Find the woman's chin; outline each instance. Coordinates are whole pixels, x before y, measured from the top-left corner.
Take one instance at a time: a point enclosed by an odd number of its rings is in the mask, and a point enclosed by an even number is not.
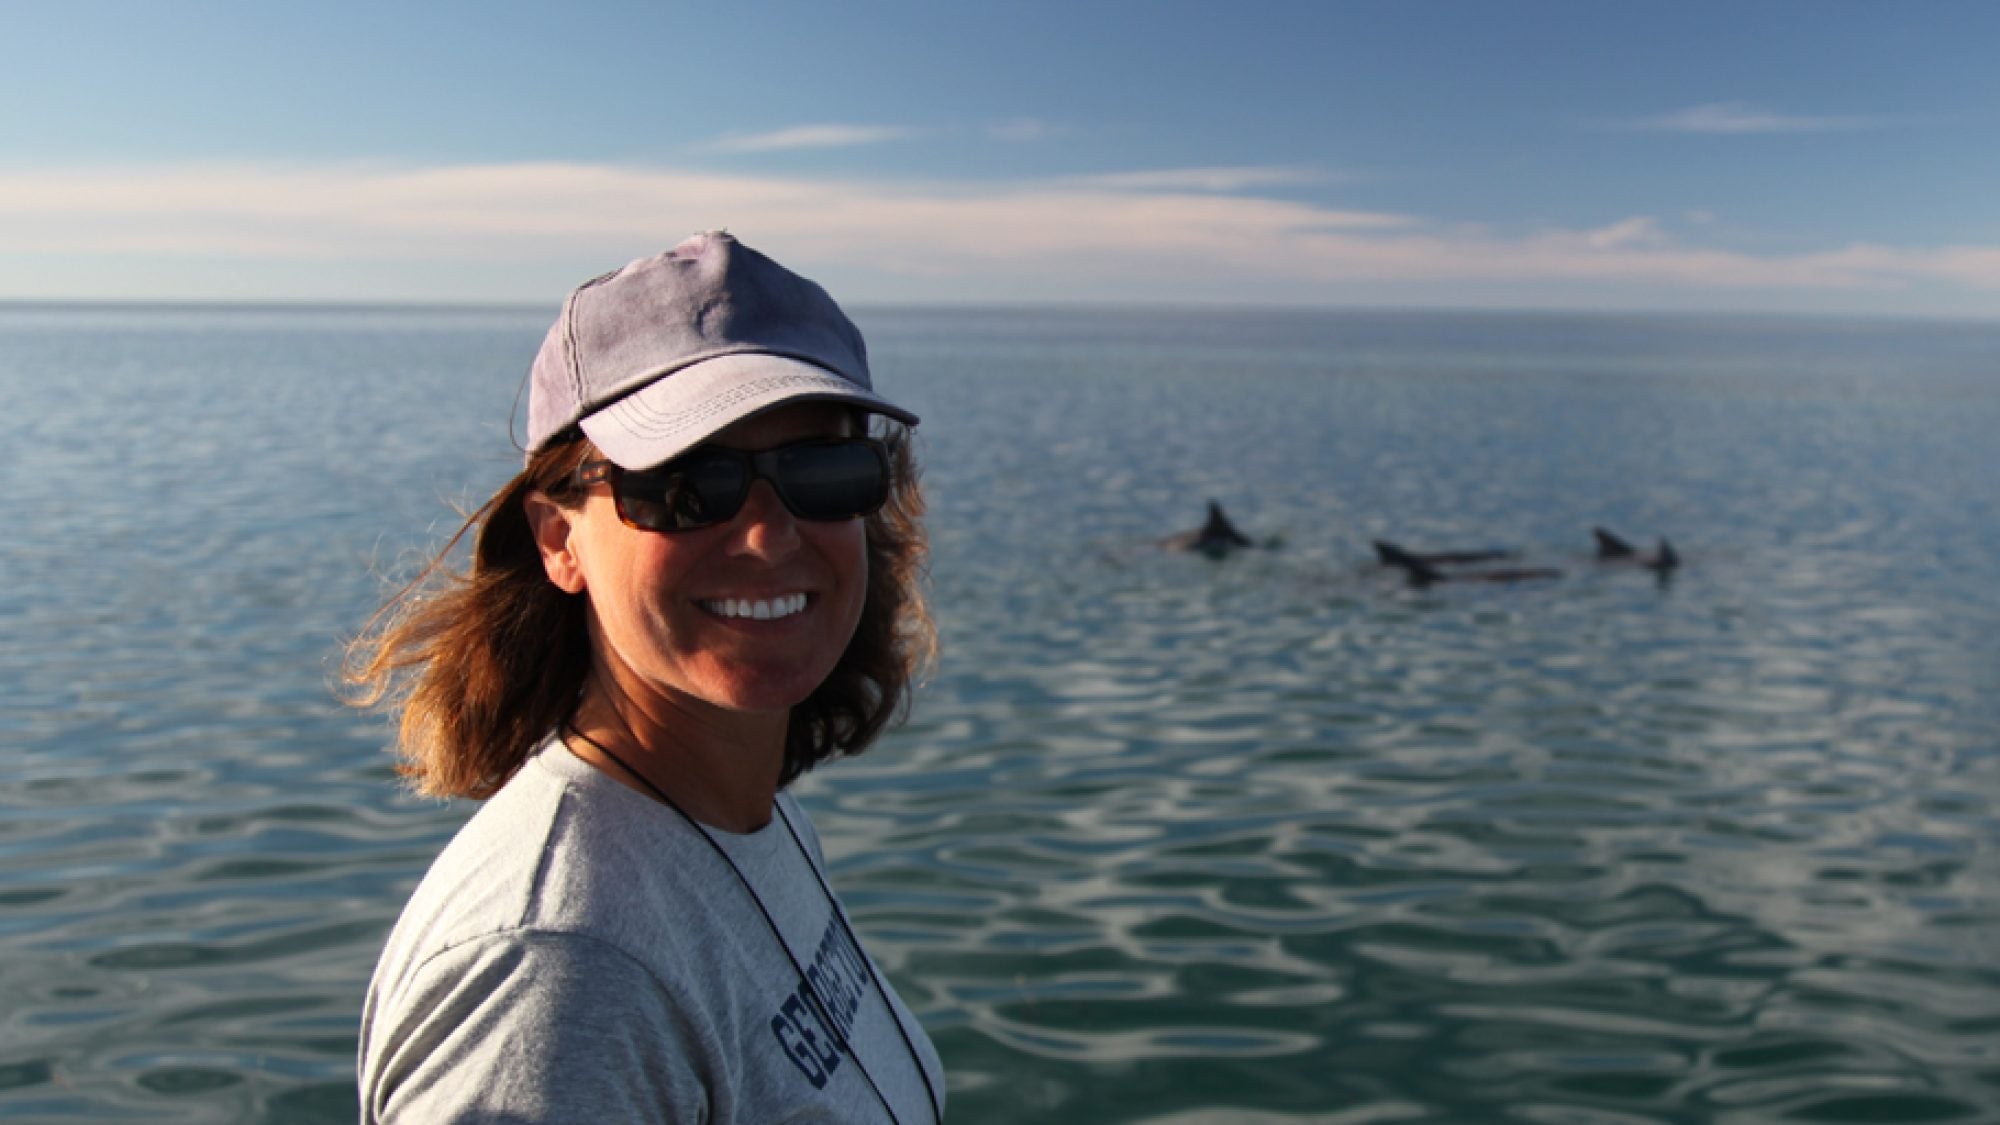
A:
[[[708,702],[724,710],[748,714],[783,714],[807,700],[828,675],[828,669],[765,668],[738,671],[734,674],[715,677],[703,695]]]

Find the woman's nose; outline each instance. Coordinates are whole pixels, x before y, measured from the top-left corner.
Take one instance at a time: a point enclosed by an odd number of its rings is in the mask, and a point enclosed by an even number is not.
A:
[[[762,557],[778,557],[796,548],[800,540],[796,519],[779,498],[770,482],[760,478],[754,481],[741,509],[732,523],[732,532],[742,552]]]

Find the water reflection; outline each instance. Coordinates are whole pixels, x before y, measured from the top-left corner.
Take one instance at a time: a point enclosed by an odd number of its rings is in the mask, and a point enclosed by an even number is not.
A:
[[[871,325],[880,373],[920,411],[936,529],[935,590],[947,657],[906,731],[803,786],[858,922],[950,1064],[954,1121],[1551,1121],[1978,1120],[1999,1113],[2000,713],[1992,499],[2000,405],[1990,380],[1962,367],[1966,342],[1673,325],[1469,320],[882,315]],[[416,877],[465,812],[398,794],[377,723],[343,713],[326,694],[331,655],[410,553],[448,529],[447,499],[484,493],[513,467],[499,420],[544,316],[303,313],[185,325],[166,314],[8,322],[0,416],[48,418],[47,434],[2,446],[8,514],[38,533],[13,545],[0,601],[0,945],[0,1117],[285,1122],[351,1120],[354,1012],[380,939]],[[1566,572],[1556,584],[1412,591],[1366,558],[1370,538],[1506,544]],[[1284,549],[1213,561],[1150,549],[1213,497]],[[1688,562],[1670,586],[1591,565],[1588,527],[1670,532]],[[45,404],[81,365],[104,373],[96,396]],[[120,460],[95,455],[101,433],[164,433]],[[218,377],[237,380],[236,414],[191,407]]]

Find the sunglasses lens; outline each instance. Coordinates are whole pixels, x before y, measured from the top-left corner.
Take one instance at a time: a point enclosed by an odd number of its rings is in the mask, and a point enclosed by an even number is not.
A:
[[[622,516],[635,525],[654,531],[691,530],[731,519],[740,509],[749,489],[749,466],[738,457],[696,454],[647,471],[623,474],[617,496]]]
[[[734,518],[746,500],[754,472],[770,480],[787,509],[797,518],[818,521],[846,520],[872,514],[886,501],[889,489],[887,457],[876,443],[865,439],[801,443],[754,455],[726,449],[701,450],[649,470],[624,472],[616,477],[616,499],[621,517],[633,525],[652,531],[685,531],[710,526]]]
[[[888,496],[888,474],[885,456],[878,445],[865,439],[785,447],[774,451],[773,480],[786,506],[798,518],[822,521],[846,520],[870,514],[880,508]]]

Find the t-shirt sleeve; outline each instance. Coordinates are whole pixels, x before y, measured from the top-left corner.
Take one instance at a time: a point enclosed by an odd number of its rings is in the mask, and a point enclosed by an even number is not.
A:
[[[393,1125],[452,1123],[701,1122],[710,1116],[697,1039],[656,977],[616,947],[575,934],[511,932],[460,944],[429,959],[376,1014],[363,1091],[364,1121]]]

